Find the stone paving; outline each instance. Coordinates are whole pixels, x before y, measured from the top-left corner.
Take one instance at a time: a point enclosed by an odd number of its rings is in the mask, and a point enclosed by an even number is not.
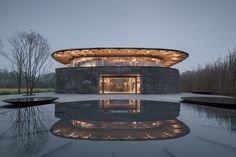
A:
[[[38,93],[34,96],[49,96],[56,97],[60,98],[56,101],[59,102],[67,102],[78,101],[89,100],[108,99],[134,99],[151,100],[162,101],[175,102],[179,102],[181,99],[181,97],[194,96],[205,96],[218,97],[221,95],[207,95],[188,93],[172,94],[154,95],[134,94],[57,94],[52,92],[50,93]],[[26,97],[22,95],[17,94],[15,95],[1,95],[0,98],[0,106],[1,106],[8,104],[4,102],[1,100],[13,98]]]

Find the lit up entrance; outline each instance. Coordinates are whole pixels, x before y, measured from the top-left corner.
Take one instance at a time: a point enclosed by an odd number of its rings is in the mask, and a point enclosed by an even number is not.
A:
[[[100,78],[100,93],[140,93],[140,75],[101,75]]]

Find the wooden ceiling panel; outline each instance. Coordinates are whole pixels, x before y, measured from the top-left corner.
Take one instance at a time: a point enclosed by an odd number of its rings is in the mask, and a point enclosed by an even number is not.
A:
[[[185,52],[177,50],[166,49],[146,48],[85,48],[81,49],[76,49],[62,50],[56,51],[52,53],[52,57],[57,61],[63,64],[69,64],[71,60],[77,58],[106,57],[147,57],[160,59],[162,63],[165,67],[169,67],[182,61],[188,57],[188,54]]]

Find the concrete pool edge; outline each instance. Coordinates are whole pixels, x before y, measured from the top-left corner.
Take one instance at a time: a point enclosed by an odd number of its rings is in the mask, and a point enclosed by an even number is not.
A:
[[[49,92],[47,93],[36,93],[35,97],[36,96],[47,96],[58,97],[60,98],[56,101],[59,102],[67,102],[78,101],[89,100],[108,99],[136,99],[149,100],[160,101],[177,102],[181,101],[181,97],[198,96],[206,96],[202,94],[185,93],[173,94],[161,94],[155,95],[135,94],[58,94],[53,92]],[[13,95],[0,95],[0,106],[6,105],[8,103],[4,103],[2,100],[6,99],[23,97],[23,95],[21,94],[15,94]],[[227,97],[229,96],[213,95],[209,95],[212,97]]]

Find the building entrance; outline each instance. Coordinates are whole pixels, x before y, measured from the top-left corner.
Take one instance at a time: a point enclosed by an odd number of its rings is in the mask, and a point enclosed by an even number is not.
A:
[[[140,75],[101,75],[100,78],[100,93],[140,93]]]

